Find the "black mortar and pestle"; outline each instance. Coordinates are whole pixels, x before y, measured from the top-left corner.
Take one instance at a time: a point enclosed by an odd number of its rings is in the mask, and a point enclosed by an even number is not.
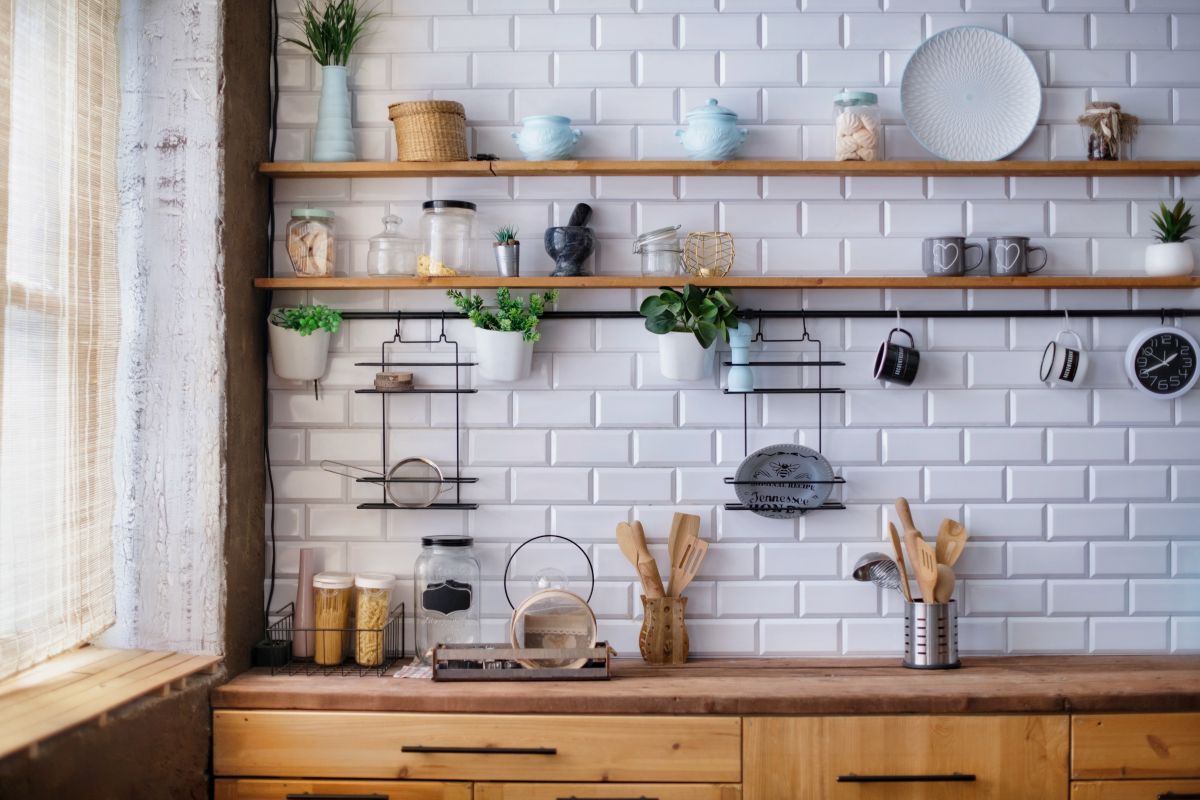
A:
[[[593,209],[585,203],[580,203],[575,206],[567,225],[547,228],[544,235],[544,244],[546,251],[555,261],[555,268],[551,276],[559,277],[583,276],[593,274],[585,266],[585,262],[594,250],[595,240],[593,229],[586,226]]]

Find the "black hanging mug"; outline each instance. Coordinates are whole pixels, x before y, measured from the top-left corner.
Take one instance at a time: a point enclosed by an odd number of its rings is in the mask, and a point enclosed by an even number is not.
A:
[[[892,329],[885,340],[880,344],[875,362],[874,377],[879,380],[910,386],[916,378],[920,361],[920,353],[915,347],[915,342],[911,333],[904,329],[898,327]],[[897,332],[909,337],[909,345],[896,344],[891,340]]]

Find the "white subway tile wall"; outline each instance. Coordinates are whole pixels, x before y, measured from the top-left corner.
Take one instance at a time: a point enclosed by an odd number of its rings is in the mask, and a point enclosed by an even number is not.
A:
[[[359,511],[363,487],[319,468],[325,458],[372,466],[379,460],[379,400],[352,392],[370,383],[372,361],[392,325],[352,320],[336,338],[319,398],[306,386],[270,377],[270,438],[280,550],[276,606],[293,591],[298,548],[319,548],[327,568],[392,570],[407,593],[422,533],[470,533],[479,540],[488,631],[501,631],[509,610],[498,587],[508,553],[530,535],[555,532],[576,538],[595,560],[601,635],[633,654],[641,612],[635,576],[611,540],[617,521],[642,520],[665,573],[665,539],[672,510],[698,513],[713,544],[701,574],[688,592],[692,649],[697,655],[895,655],[902,645],[902,605],[847,576],[857,557],[883,549],[894,496],[905,493],[928,534],[944,515],[962,518],[975,538],[959,566],[960,639],[966,653],[1200,652],[1200,392],[1173,402],[1152,401],[1126,386],[1120,362],[1129,337],[1158,320],[1070,319],[1092,352],[1092,372],[1080,390],[1047,390],[1036,379],[1042,347],[1064,323],[1024,319],[907,320],[926,359],[913,388],[881,387],[869,377],[875,348],[889,320],[823,320],[809,323],[845,367],[826,370],[825,381],[849,392],[824,404],[824,450],[845,478],[846,511],[815,512],[797,521],[774,521],[722,508],[733,497],[723,482],[743,456],[742,400],[721,394],[719,379],[679,385],[660,376],[654,339],[634,320],[572,320],[545,324],[529,380],[500,386],[463,373],[482,392],[463,398],[462,468],[481,481],[462,489],[477,511]],[[1200,158],[1200,4],[1109,0],[396,0],[355,60],[352,80],[360,158],[395,158],[387,103],[420,98],[456,99],[466,106],[471,151],[520,158],[510,135],[524,115],[561,112],[582,129],[581,158],[680,158],[675,130],[688,110],[715,96],[751,131],[743,155],[767,158],[832,158],[832,95],[843,88],[876,90],[887,127],[885,157],[929,157],[903,128],[897,87],[910,51],[923,37],[958,24],[984,25],[1026,46],[1045,84],[1041,124],[1017,159],[1079,158],[1083,138],[1073,120],[1087,100],[1117,100],[1144,122],[1132,151],[1139,158]],[[1139,271],[1150,214],[1160,199],[1200,200],[1200,180],[1172,178],[630,178],[284,180],[277,182],[277,221],[296,205],[317,204],[338,214],[339,273],[365,276],[366,242],[387,212],[401,215],[406,236],[417,236],[421,199],[455,197],[481,204],[476,270],[491,273],[488,229],[513,220],[524,228],[524,274],[547,274],[553,263],[539,251],[541,227],[563,220],[577,200],[593,205],[601,274],[638,274],[631,241],[640,230],[670,224],[735,233],[739,274],[919,274],[922,236],[1024,234],[1051,251],[1050,273],[1111,275]],[[1198,292],[900,291],[736,292],[748,308],[1044,308],[1197,306]],[[450,395],[389,399],[389,453],[454,461],[454,408]],[[309,158],[321,71],[293,45],[281,51],[278,161]],[[747,403],[750,449],[776,442],[817,443],[815,399],[771,396]],[[450,307],[437,292],[277,292],[275,303],[309,300],[344,308],[434,310]],[[636,309],[641,292],[565,291],[561,309]],[[442,359],[445,347],[405,346],[413,361]],[[405,338],[437,336],[437,323],[408,322]],[[417,381],[446,384],[446,369],[417,366]],[[798,321],[770,323],[770,337],[798,336]],[[446,330],[471,352],[470,328],[455,321]],[[277,270],[289,271],[277,242]],[[759,381],[801,379],[781,372]]]

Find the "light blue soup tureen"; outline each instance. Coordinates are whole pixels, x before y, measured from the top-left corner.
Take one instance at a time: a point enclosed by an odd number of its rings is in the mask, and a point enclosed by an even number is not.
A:
[[[554,115],[539,115],[522,118],[523,127],[521,131],[512,134],[512,138],[516,141],[518,148],[528,161],[562,160],[570,159],[582,131],[570,128],[570,119],[564,116]]]
[[[737,127],[737,114],[733,110],[719,106],[716,99],[709,99],[706,105],[693,109],[687,113],[688,127],[675,132],[689,158],[695,160],[724,160],[732,158],[748,135],[748,129]]]

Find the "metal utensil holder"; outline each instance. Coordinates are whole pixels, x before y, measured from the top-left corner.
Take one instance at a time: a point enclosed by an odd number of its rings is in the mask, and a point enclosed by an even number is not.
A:
[[[957,604],[952,600],[947,603],[906,602],[905,607],[905,651],[903,661],[903,667],[917,669],[949,669],[961,667],[957,650]]]

